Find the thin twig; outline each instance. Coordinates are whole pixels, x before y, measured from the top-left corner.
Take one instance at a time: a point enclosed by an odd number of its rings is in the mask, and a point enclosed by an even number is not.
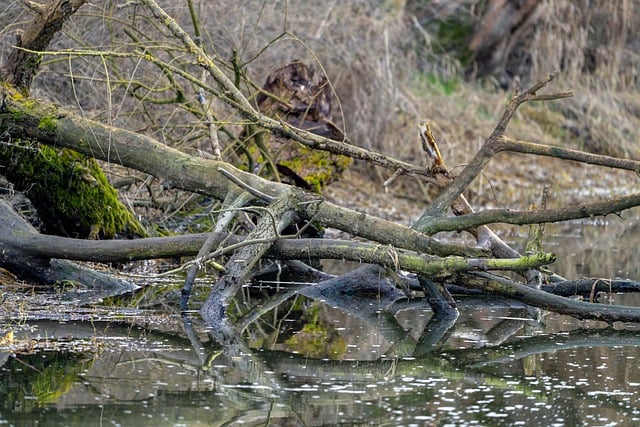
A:
[[[218,168],[218,171],[228,179],[243,189],[252,194],[258,198],[269,203],[275,202],[276,198],[260,191],[248,185],[240,180],[234,175],[223,168]]]

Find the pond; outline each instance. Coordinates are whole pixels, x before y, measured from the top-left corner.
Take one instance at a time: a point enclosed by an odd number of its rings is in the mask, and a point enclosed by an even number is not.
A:
[[[60,316],[34,311],[0,313],[0,424],[20,426],[131,425],[141,426],[256,425],[284,426],[359,425],[417,426],[425,425],[532,426],[640,426],[640,324],[605,325],[532,310],[516,302],[491,300],[470,296],[460,299],[461,316],[454,321],[438,319],[420,302],[401,300],[392,303],[387,296],[373,295],[367,298],[345,295],[346,307],[339,307],[310,292],[297,292],[301,284],[264,282],[245,287],[232,308],[232,316],[242,332],[241,339],[232,340],[224,346],[213,340],[197,315],[183,319],[174,308],[126,309],[117,306],[64,309],[65,298],[59,297]],[[594,276],[640,278],[639,222],[610,217],[603,221],[586,221],[560,226],[547,226],[548,249],[560,253],[561,263],[553,268],[566,277]],[[601,296],[599,302],[640,306],[640,295]],[[504,237],[521,243],[521,230],[503,230]]]

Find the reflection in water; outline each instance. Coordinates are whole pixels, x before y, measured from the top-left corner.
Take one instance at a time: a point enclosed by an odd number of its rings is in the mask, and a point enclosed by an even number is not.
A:
[[[640,370],[634,369],[640,356],[640,335],[634,330],[583,330],[570,319],[559,317],[544,319],[573,331],[549,334],[528,324],[521,306],[495,303],[489,308],[480,308],[476,300],[461,304],[463,316],[450,331],[451,335],[436,351],[414,356],[398,356],[396,342],[389,341],[390,335],[403,340],[402,351],[419,348],[430,319],[424,308],[405,308],[395,316],[363,320],[302,297],[293,297],[279,315],[269,311],[260,325],[266,338],[260,348],[244,347],[242,354],[229,354],[209,338],[197,319],[193,319],[200,349],[179,330],[179,319],[175,319],[175,328],[161,333],[117,323],[89,325],[85,323],[29,322],[15,326],[13,351],[5,353],[1,384],[2,421],[14,425],[33,425],[37,422],[55,425],[113,424],[118,425],[271,425],[333,425],[337,424],[412,425],[637,425],[640,421]],[[325,324],[317,332],[341,335],[346,347],[341,360],[310,356],[292,348],[291,337],[304,332],[309,322],[286,321],[297,305],[305,309],[311,324]],[[49,342],[41,350],[22,347],[22,340],[38,336]],[[388,333],[394,322],[407,330],[403,337]],[[66,337],[71,334],[84,342],[75,351]],[[275,337],[266,325],[277,326],[282,335]],[[497,331],[511,333],[506,341]],[[317,353],[320,344],[309,349]],[[255,343],[257,327],[251,334]],[[411,319],[424,319],[413,324]]]
[[[325,303],[322,292],[297,292],[297,287],[277,290],[263,286],[245,288],[230,313],[238,328],[219,338],[198,319],[167,315],[142,327],[131,311],[120,317],[129,321],[53,321],[8,318],[0,324],[0,423],[12,425],[135,425],[139,426],[212,425],[469,425],[496,426],[605,425],[628,426],[640,425],[640,334],[638,325],[616,325],[616,329],[552,314],[534,320],[530,311],[518,303],[469,298],[460,301],[460,319],[436,319],[423,303],[405,300],[401,294],[377,295],[364,299],[346,295],[346,307]],[[640,305],[639,295],[616,295],[608,298],[618,304]],[[634,256],[625,254],[631,264],[617,266],[640,277]],[[568,267],[573,269],[584,252],[575,252],[574,262]]]

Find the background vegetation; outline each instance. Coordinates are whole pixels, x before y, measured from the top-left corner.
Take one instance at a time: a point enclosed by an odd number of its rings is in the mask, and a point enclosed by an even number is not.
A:
[[[255,85],[248,84],[244,92],[253,95],[271,71],[298,58],[326,72],[339,100],[333,119],[345,128],[351,143],[419,163],[423,157],[415,124],[427,120],[432,123],[448,165],[464,164],[475,153],[497,121],[516,81],[526,84],[556,69],[562,70],[557,90],[575,90],[575,98],[521,108],[510,129],[514,137],[602,153],[636,158],[640,157],[637,141],[640,116],[638,92],[638,40],[632,32],[640,22],[638,1],[543,0],[525,23],[490,50],[499,53],[497,60],[469,50],[469,40],[488,25],[485,14],[492,1],[465,0],[293,1],[225,1],[196,3],[191,14],[187,2],[161,2],[162,6],[201,41],[207,51],[215,53],[230,75],[249,78]],[[225,158],[243,162],[238,153],[244,123],[217,100],[201,107],[194,86],[175,73],[133,57],[102,56],[97,62],[94,57],[48,56],[32,88],[35,96],[75,109],[85,116],[150,134],[165,143],[189,151],[207,151],[206,108],[213,112],[220,129]],[[69,21],[50,49],[80,48],[120,53],[142,51],[185,71],[197,69],[183,49],[139,7],[125,2],[88,3]],[[525,162],[493,162],[485,180],[474,186],[472,197],[482,197],[484,202],[503,203],[495,194],[527,204],[538,195],[537,182],[552,182],[559,189],[566,183],[585,182],[583,187],[614,190],[615,180],[600,169],[597,176],[580,166],[574,174],[551,159],[529,159]],[[146,176],[130,176],[130,172],[105,164],[105,169],[115,184],[128,191],[129,202],[138,206],[160,206],[165,214],[180,210],[188,201]],[[0,49],[4,59],[15,40],[15,34],[33,15],[21,2],[13,1],[0,14]],[[424,190],[408,179],[395,184],[408,191]],[[389,177],[387,172],[375,170],[374,177],[380,182]]]

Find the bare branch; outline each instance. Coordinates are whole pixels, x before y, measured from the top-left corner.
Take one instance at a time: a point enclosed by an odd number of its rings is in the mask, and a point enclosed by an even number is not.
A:
[[[610,214],[618,214],[623,211],[640,205],[640,192],[631,195],[612,198],[600,202],[552,209],[544,209],[521,211],[506,209],[491,209],[455,217],[433,218],[419,229],[428,234],[444,231],[458,231],[493,223],[504,223],[522,225],[548,223],[564,221],[596,216],[604,216]]]
[[[505,136],[499,138],[500,143],[495,147],[496,153],[502,151],[508,151],[552,157],[567,160],[571,160],[583,163],[633,171],[640,175],[640,161],[636,160],[619,158],[585,152],[561,147],[545,145],[531,142],[513,139]]]
[[[36,74],[40,63],[40,56],[28,51],[41,51],[46,49],[53,37],[62,27],[64,21],[84,4],[86,0],[53,0],[46,6],[32,3],[33,7],[38,10],[38,14],[23,33],[18,37],[16,48],[12,50],[4,66],[0,71],[0,78],[27,93]]]

